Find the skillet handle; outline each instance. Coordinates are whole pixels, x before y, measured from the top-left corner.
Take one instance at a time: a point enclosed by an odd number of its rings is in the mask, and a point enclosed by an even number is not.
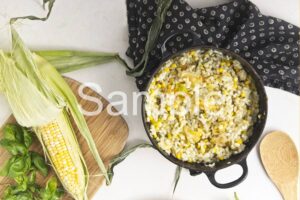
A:
[[[217,182],[215,178],[215,175],[217,171],[211,172],[205,172],[208,178],[211,183],[212,184],[217,187],[223,189],[230,188],[235,186],[239,184],[243,181],[244,181],[248,174],[248,168],[247,164],[246,159],[245,159],[236,164],[241,166],[243,170],[243,172],[241,176],[236,180],[231,182],[222,184]]]
[[[193,37],[193,41],[192,45],[194,45],[198,42],[196,41],[199,40],[201,36],[193,31],[189,30],[180,30],[182,31],[177,31],[173,33],[166,37],[165,38],[163,41],[163,43],[161,47],[161,50],[162,58],[164,58],[172,54],[168,51],[166,47],[166,45],[170,39],[174,38],[173,37],[187,33],[190,33]]]

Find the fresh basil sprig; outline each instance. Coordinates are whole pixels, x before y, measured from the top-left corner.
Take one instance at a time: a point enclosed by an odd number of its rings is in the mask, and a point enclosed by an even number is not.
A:
[[[6,200],[57,200],[61,197],[63,193],[62,189],[58,188],[58,184],[56,178],[51,178],[47,183],[45,188],[41,188],[36,182],[36,174],[39,173],[46,177],[48,174],[49,169],[47,165],[43,156],[35,152],[29,150],[33,142],[33,138],[34,134],[28,129],[22,127],[16,124],[9,124],[4,127],[3,132],[3,137],[0,141],[0,145],[8,151],[11,155],[10,159],[3,166],[0,171],[0,176],[6,176],[13,179],[15,182],[15,184],[9,185],[6,189],[1,199]]]

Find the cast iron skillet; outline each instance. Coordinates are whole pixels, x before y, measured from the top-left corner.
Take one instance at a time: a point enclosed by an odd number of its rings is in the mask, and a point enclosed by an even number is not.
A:
[[[145,107],[146,95],[143,96],[142,105],[142,114],[144,126],[146,130],[148,136],[150,140],[156,149],[166,158],[170,161],[179,166],[184,168],[189,169],[191,175],[195,176],[205,172],[210,182],[215,186],[219,188],[230,188],[235,186],[241,183],[246,177],[248,173],[248,169],[246,160],[248,155],[251,150],[257,143],[261,135],[265,125],[267,116],[267,98],[263,83],[259,76],[253,68],[248,62],[238,55],[228,50],[209,46],[197,45],[200,37],[196,33],[189,31],[181,31],[172,34],[165,39],[163,44],[161,48],[162,56],[159,66],[152,75],[147,85],[145,90],[147,91],[153,78],[157,72],[161,69],[163,63],[170,59],[179,55],[186,51],[193,49],[215,49],[222,52],[226,55],[230,55],[234,59],[240,61],[244,69],[253,79],[255,83],[259,97],[259,117],[254,125],[252,134],[246,143],[246,147],[241,153],[233,155],[229,158],[218,162],[217,161],[214,167],[209,167],[204,165],[200,163],[190,163],[182,161],[176,158],[171,155],[169,155],[159,148],[157,143],[150,135],[150,123],[146,121],[146,114]],[[182,50],[174,54],[172,54],[167,50],[166,45],[169,40],[178,35],[184,33],[189,33],[193,35],[193,43],[191,47]],[[228,183],[220,183],[216,181],[215,175],[218,170],[228,167],[235,164],[242,166],[243,171],[242,175],[238,179]]]

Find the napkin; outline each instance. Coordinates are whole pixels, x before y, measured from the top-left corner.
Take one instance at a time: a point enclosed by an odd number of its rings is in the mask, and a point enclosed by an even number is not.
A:
[[[165,20],[155,46],[149,54],[149,58],[146,69],[142,75],[136,78],[136,82],[137,86],[140,90],[144,90],[146,85],[155,69],[157,68],[161,60],[161,46],[167,36],[174,32],[188,30],[199,34],[201,38],[199,44],[209,45],[228,49],[238,54],[248,61],[255,69],[261,77],[265,85],[268,86],[282,89],[299,95],[300,91],[299,84],[299,29],[298,27],[283,20],[270,16],[263,15],[255,4],[248,0],[233,1],[225,4],[212,7],[202,8],[192,8],[188,3],[183,0],[173,0],[166,14]],[[155,17],[158,0],[127,0],[127,15],[129,35],[129,47],[126,54],[133,59],[134,65],[137,65],[145,52],[145,46],[148,36],[148,32]],[[189,47],[192,43],[191,34],[183,34],[175,37],[168,43],[167,49],[174,53],[183,48]]]

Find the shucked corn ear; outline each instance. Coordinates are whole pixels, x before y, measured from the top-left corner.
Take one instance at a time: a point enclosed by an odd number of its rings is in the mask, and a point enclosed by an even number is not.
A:
[[[44,59],[33,53],[26,47],[13,27],[11,27],[13,48],[11,57],[6,55],[0,50],[0,89],[6,97],[13,113],[16,119],[20,125],[34,129],[42,145],[60,180],[67,191],[77,200],[83,200],[87,198],[86,193],[86,189],[89,175],[74,133],[68,118],[68,113],[72,116],[77,127],[89,146],[92,153],[108,183],[109,181],[105,167],[98,153],[97,149],[85,120],[81,112],[76,98],[72,91],[65,81],[54,67]],[[67,151],[59,151],[60,147]],[[65,157],[65,161],[59,157]],[[68,170],[73,168],[74,171]]]
[[[88,181],[88,172],[77,141],[72,128],[66,112],[63,111],[58,117],[58,118],[44,125],[35,128],[36,133],[43,146],[44,150],[46,153],[53,167],[63,186],[76,200],[87,199],[86,192],[87,185]]]

